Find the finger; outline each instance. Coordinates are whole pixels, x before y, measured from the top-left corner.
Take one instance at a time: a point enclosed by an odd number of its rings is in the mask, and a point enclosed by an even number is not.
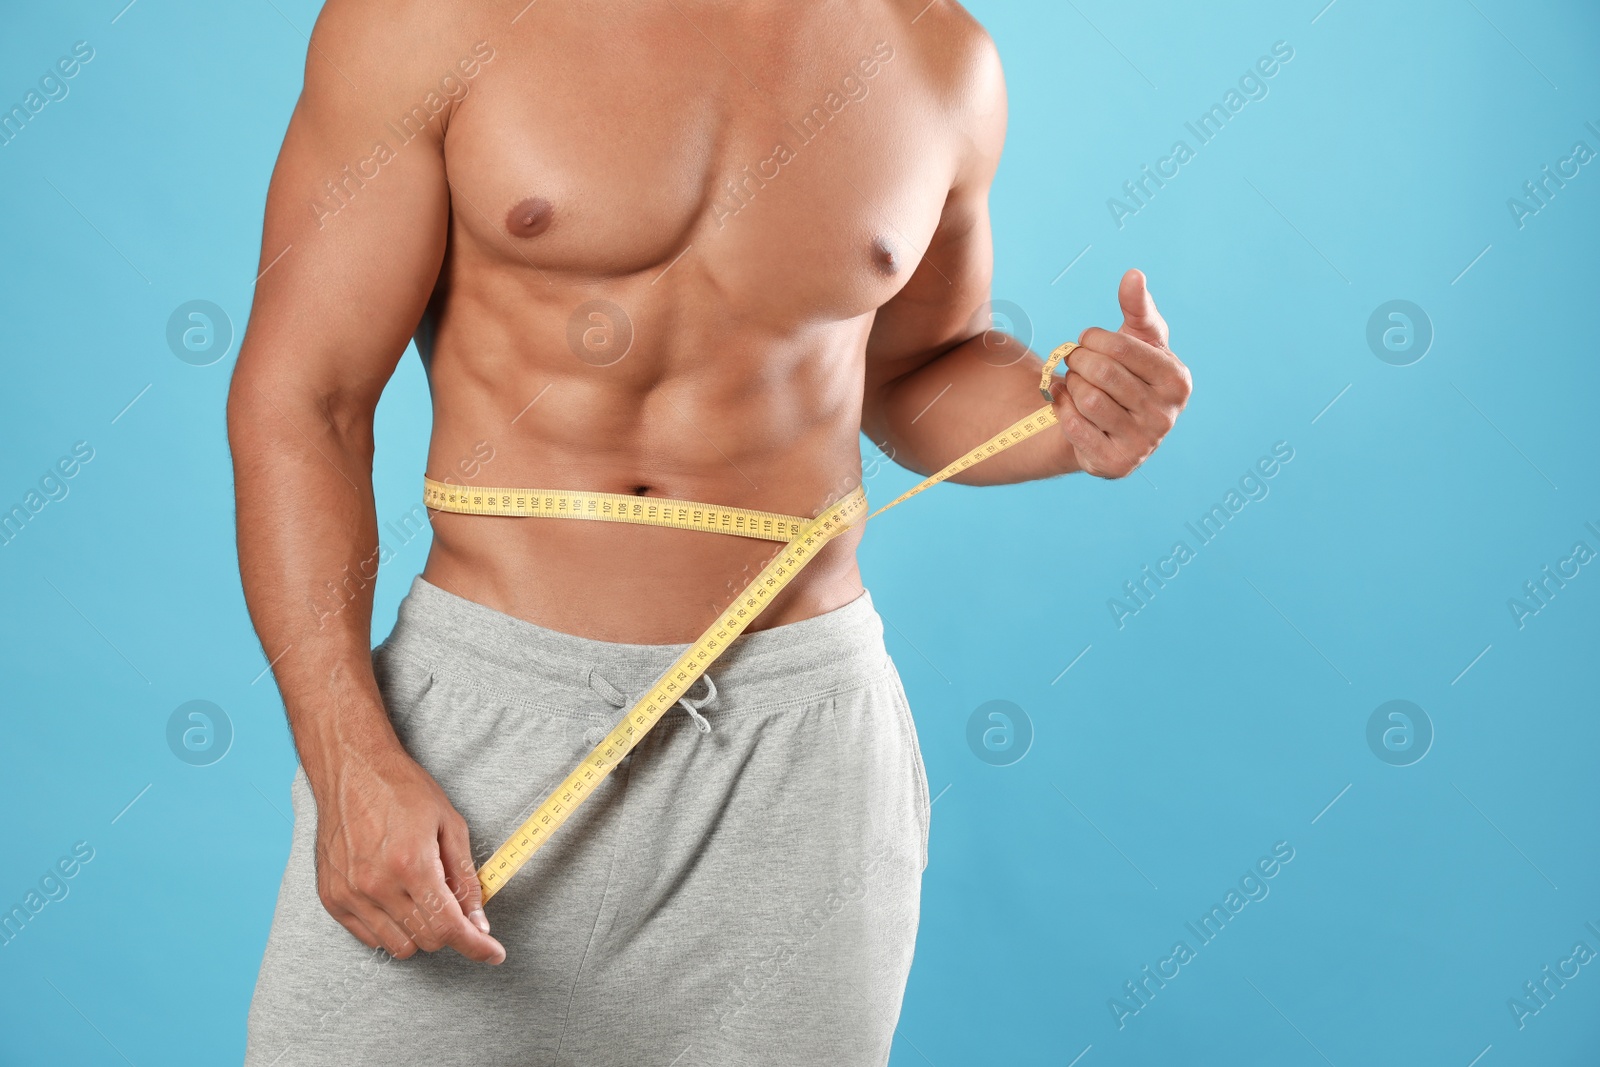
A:
[[[1118,299],[1125,319],[1119,332],[1136,337],[1156,346],[1166,347],[1168,338],[1168,328],[1149,292],[1145,275],[1137,269],[1130,269],[1123,277],[1119,286]]]
[[[1068,370],[1079,375],[1092,384],[1102,389],[1124,408],[1134,413],[1149,405],[1151,394],[1150,386],[1109,355],[1096,349],[1080,347],[1075,349],[1066,358]]]
[[[409,932],[396,923],[377,896],[385,886],[385,879],[374,870],[351,877],[329,865],[335,884],[329,886],[324,896],[324,903],[330,913],[368,947],[381,948],[396,959],[406,959],[415,954],[419,947]],[[396,900],[390,906],[403,911],[403,906]]]
[[[447,821],[441,829],[439,840],[441,861],[452,896],[467,919],[484,935],[490,934],[490,925],[483,909],[482,892],[470,846],[470,839],[464,820],[459,818]]]
[[[1053,390],[1056,400],[1055,409],[1058,422],[1073,447],[1078,460],[1079,467],[1087,473],[1096,474],[1106,470],[1114,457],[1107,437],[1079,412],[1070,394],[1064,389]]]
[[[417,912],[424,916],[430,945],[428,952],[449,946],[466,958],[479,962],[498,964],[504,961],[506,952],[502,944],[470,922],[452,892],[441,860],[435,855],[428,869],[418,873],[422,876],[408,883],[407,890]]]
[[[401,960],[408,959],[419,951],[433,951],[444,943],[433,932],[424,914],[417,911],[405,890],[405,873],[409,868],[405,861],[390,857],[382,863],[359,863],[347,874],[339,870],[335,875],[345,883],[342,904],[365,924],[391,956]]]
[[[1131,414],[1103,390],[1080,375],[1070,375],[1065,380],[1067,391],[1071,396],[1076,410],[1101,432],[1111,436],[1132,433],[1135,429]]]
[[[1157,391],[1164,399],[1173,400],[1187,382],[1188,370],[1171,351],[1125,334],[1092,327],[1080,333],[1079,346],[1108,355]]]
[[[350,932],[370,948],[382,948],[392,956],[403,959],[415,953],[416,947],[405,932],[394,924],[372,899],[371,892],[380,889],[381,880],[375,871],[362,877],[360,885],[333,859],[329,849],[319,843],[317,854],[319,896],[326,910]]]
[[[1136,470],[1149,455],[1150,448],[1137,446],[1140,435],[1131,432],[1131,425],[1125,425],[1116,432],[1108,433],[1087,416],[1083,410],[1085,403],[1095,407],[1095,401],[1087,401],[1075,395],[1075,391],[1086,388],[1079,378],[1076,387],[1069,378],[1065,389],[1055,392],[1057,400],[1067,402],[1057,409],[1057,417],[1075,448],[1080,466],[1086,473],[1105,478],[1122,478]],[[1132,420],[1125,412],[1122,418]]]
[[[393,918],[389,910],[375,901],[365,899],[351,903],[351,910],[373,935],[378,943],[375,947],[380,947],[395,959],[406,960],[415,955],[421,948],[416,938]],[[391,907],[403,911],[403,906],[396,901]]]
[[[381,941],[364,921],[352,911],[340,907],[340,909],[329,909],[329,914],[368,948],[377,949],[384,947]]]

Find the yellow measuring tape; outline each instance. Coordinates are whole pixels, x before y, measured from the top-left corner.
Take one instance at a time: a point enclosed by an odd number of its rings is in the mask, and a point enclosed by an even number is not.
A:
[[[813,519],[697,503],[614,494],[450,485],[425,477],[424,504],[431,509],[461,514],[554,517],[652,525],[783,541],[786,546],[739,595],[731,606],[685,651],[580,764],[507,839],[477,873],[485,902],[496,894],[693,685],[706,670],[796,576],[824,545],[865,517],[870,518],[1057,423],[1049,387],[1053,369],[1078,345],[1070,342],[1057,347],[1044,363],[1039,389],[1048,404],[997,434],[878,510],[867,514],[866,490],[860,486]]]

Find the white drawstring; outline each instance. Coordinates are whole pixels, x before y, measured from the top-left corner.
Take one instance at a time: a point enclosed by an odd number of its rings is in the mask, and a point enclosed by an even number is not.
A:
[[[701,709],[715,701],[717,697],[716,687],[709,675],[702,675],[702,679],[706,684],[708,691],[706,696],[696,702],[686,695],[677,702],[684,708],[702,734],[709,734],[712,729],[710,722],[701,714]]]
[[[697,700],[686,695],[677,702],[687,713],[701,734],[709,734],[713,728],[701,711],[717,699],[717,688],[709,675],[701,675],[708,691],[705,696]],[[622,708],[628,704],[628,698],[599,673],[596,668],[591,667],[587,673],[587,684],[600,696],[615,707]]]
[[[618,690],[592,666],[587,672],[587,682],[591,688],[609,703],[618,708],[626,706],[627,702],[626,696]]]

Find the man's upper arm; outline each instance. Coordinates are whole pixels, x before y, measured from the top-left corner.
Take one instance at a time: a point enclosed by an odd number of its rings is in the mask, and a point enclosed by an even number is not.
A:
[[[1005,139],[1007,107],[1004,82],[998,54],[989,36],[974,21],[953,57],[952,104],[953,137],[958,145],[951,183],[934,236],[907,285],[878,310],[867,346],[866,421],[873,419],[875,394],[887,384],[929,362],[948,349],[990,328],[987,312],[993,266],[992,236],[987,198]]]
[[[450,109],[439,112],[409,141],[401,144],[392,125],[427,97],[441,74],[429,67],[439,36],[415,14],[424,4],[382,4],[366,0],[328,0],[313,32],[302,93],[291,118],[267,196],[259,277],[247,335],[241,350],[234,383],[315,397],[339,425],[369,415],[425,307],[440,269],[448,230],[449,195],[443,162],[443,126]]]

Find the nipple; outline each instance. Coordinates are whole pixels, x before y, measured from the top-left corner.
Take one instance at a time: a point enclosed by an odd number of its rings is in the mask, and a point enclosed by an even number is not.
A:
[[[899,267],[898,258],[892,245],[886,237],[880,235],[874,238],[872,258],[876,267],[884,274],[894,274]]]
[[[508,214],[506,224],[508,230],[513,236],[525,238],[537,237],[548,229],[553,219],[554,207],[548,200],[538,197],[530,197],[522,200],[513,207]]]

